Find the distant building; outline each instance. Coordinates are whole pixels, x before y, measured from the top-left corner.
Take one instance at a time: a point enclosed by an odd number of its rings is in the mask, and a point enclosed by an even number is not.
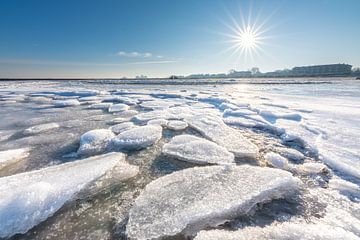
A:
[[[294,67],[291,71],[291,75],[294,76],[300,76],[298,77],[306,76],[310,76],[308,77],[315,76],[350,76],[352,72],[352,66],[347,64],[330,64],[328,65],[318,65],[310,66]]]

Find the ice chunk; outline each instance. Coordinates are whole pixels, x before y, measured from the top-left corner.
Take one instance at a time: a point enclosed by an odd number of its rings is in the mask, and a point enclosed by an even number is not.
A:
[[[119,112],[129,110],[129,106],[128,105],[119,103],[120,104],[115,104],[111,106],[110,106],[108,111],[112,113],[113,112]]]
[[[188,124],[186,122],[178,120],[172,120],[168,121],[168,122],[166,126],[168,126],[166,127],[172,130],[178,131],[186,129],[188,126]]]
[[[308,162],[301,165],[297,165],[297,171],[302,174],[313,174],[328,173],[329,171],[329,170],[325,165],[321,163],[312,162]]]
[[[302,116],[300,114],[296,113],[277,113],[266,110],[262,110],[258,113],[262,116],[271,122],[274,121],[279,118],[284,119],[296,121],[300,121],[302,118]]]
[[[76,99],[70,99],[68,100],[62,100],[54,101],[54,103],[53,103],[55,107],[65,107],[76,106],[80,105],[80,102]]]
[[[125,110],[127,111],[117,112],[113,114],[115,115],[122,118],[127,118],[125,119],[131,118],[139,113],[137,112],[139,111],[133,110]]]
[[[191,127],[199,131],[203,135],[221,146],[225,147],[237,157],[241,157],[256,158],[259,150],[258,150],[257,146],[252,143],[248,140],[237,130],[228,126],[223,122],[221,118],[215,116],[209,115],[195,115],[195,116],[185,119]]]
[[[305,157],[302,153],[294,149],[290,148],[282,148],[282,149],[278,151],[280,151],[280,155],[281,155],[286,158],[293,161],[298,162],[304,159]]]
[[[112,103],[95,103],[97,104],[93,104],[88,107],[90,109],[107,109],[111,107],[112,105]]]
[[[77,193],[85,188],[90,183],[98,179],[110,170],[122,162],[125,162],[125,155],[121,153],[111,153],[103,155],[49,167],[43,169],[0,178],[0,238],[6,238],[18,233],[24,233],[52,215],[68,201],[74,199]],[[125,168],[132,165],[124,164],[121,167]]]
[[[13,150],[0,151],[0,169],[14,163],[27,157],[28,157],[30,150],[29,148],[23,148],[19,149],[11,149]]]
[[[154,144],[161,139],[162,135],[162,127],[153,125],[146,125],[148,126],[143,126],[125,131],[121,133],[112,140],[113,147],[117,150],[137,150],[141,149],[146,148]]]
[[[267,163],[268,164],[273,167],[283,169],[288,169],[288,160],[280,155],[276,153],[272,152],[268,152],[270,153],[266,153],[264,157]]]
[[[284,224],[272,225],[264,227],[248,227],[240,230],[234,231],[218,230],[202,231],[198,234],[194,240],[245,240],[259,239],[276,240],[288,240],[292,239],[311,240],[335,240],[333,239],[342,240],[357,240],[360,238],[352,233],[347,231],[342,228],[323,224],[315,224],[293,223],[282,223]]]
[[[157,239],[174,236],[179,234],[194,235],[197,231],[210,226],[218,226],[226,221],[248,213],[256,204],[286,197],[294,193],[299,187],[300,181],[288,172],[277,169],[257,167],[244,165],[240,166],[228,165],[224,166],[211,166],[190,168],[172,173],[159,178],[149,183],[136,200],[129,214],[129,220],[126,229],[129,239]]]
[[[117,124],[113,126],[112,126],[109,128],[113,133],[118,134],[122,132],[130,129],[134,127],[135,125],[131,122],[125,122]]]
[[[198,164],[226,164],[235,163],[233,154],[227,151],[227,149],[216,144],[208,140],[190,135],[179,135],[171,139],[171,141],[163,146],[162,153],[180,160]]]
[[[140,104],[141,107],[148,109],[157,110],[161,109],[165,109],[169,107],[173,106],[177,103],[171,102],[173,101],[159,100],[156,100],[152,101],[147,101]]]
[[[87,132],[81,136],[80,141],[80,146],[77,152],[79,155],[88,156],[95,155],[101,153],[103,153],[107,148],[108,150],[109,146],[111,139],[115,137],[114,133],[111,130],[107,129],[96,129]]]
[[[223,119],[226,124],[234,126],[238,126],[245,127],[249,128],[256,127],[258,123],[256,121],[246,118],[231,117],[227,117]]]
[[[351,182],[340,179],[331,179],[329,183],[329,187],[332,189],[339,191],[340,193],[345,195],[358,202],[360,202],[360,186]]]
[[[245,109],[239,109],[235,110],[227,109],[224,111],[224,116],[233,116],[237,117],[241,116],[239,117],[250,115],[256,115],[257,113],[251,110],[247,109],[243,108]]]
[[[30,135],[37,134],[39,133],[48,131],[53,129],[61,127],[60,126],[60,125],[56,123],[45,123],[47,124],[42,124],[31,127],[24,130],[23,133],[25,135]]]

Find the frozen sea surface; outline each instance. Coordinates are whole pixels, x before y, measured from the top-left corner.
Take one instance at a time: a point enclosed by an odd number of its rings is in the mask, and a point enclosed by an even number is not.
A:
[[[0,81],[0,182],[4,183],[0,188],[0,236],[12,239],[160,239],[193,239],[297,239],[305,233],[308,239],[360,239],[360,82],[348,79],[271,79],[267,80],[220,81],[205,80],[185,82],[181,80],[157,81],[135,81],[130,84],[114,80],[84,81]],[[86,158],[91,155],[100,156],[115,151],[122,152],[124,157],[118,165],[111,156],[90,163]],[[271,170],[284,176],[280,185],[272,185]],[[301,183],[300,191],[294,191],[294,181]],[[253,197],[242,198],[242,191]],[[136,228],[138,223],[145,228]],[[221,175],[215,173],[222,168]],[[15,184],[12,188],[9,181]]]

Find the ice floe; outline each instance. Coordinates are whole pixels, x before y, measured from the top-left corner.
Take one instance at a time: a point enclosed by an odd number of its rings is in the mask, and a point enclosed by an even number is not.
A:
[[[61,126],[57,123],[45,123],[47,124],[42,124],[34,126],[31,127],[24,130],[23,133],[25,135],[32,135],[37,134],[48,131],[54,129],[58,128]]]
[[[80,102],[76,99],[71,99],[67,100],[58,100],[53,102],[54,106],[57,107],[65,107],[76,106],[80,105]]]
[[[198,131],[203,135],[221,146],[225,147],[237,157],[256,158],[258,151],[258,147],[245,138],[240,132],[226,125],[220,117],[209,115],[196,115],[186,119],[186,120],[190,126]]]
[[[246,166],[219,166],[197,167],[179,171],[159,178],[148,184],[135,201],[129,213],[129,219],[126,229],[129,239],[159,239],[180,234],[193,235],[198,231],[207,227],[219,225],[230,219],[246,214],[257,204],[279,198],[283,198],[293,194],[299,187],[299,180],[295,178],[288,172],[277,169]]]
[[[194,240],[251,240],[255,239],[280,240],[300,239],[305,240],[332,240],[336,239],[341,240],[356,240],[360,239],[360,238],[352,233],[347,231],[342,228],[323,224],[315,224],[293,223],[282,223],[282,224],[266,226],[264,227],[249,227],[236,231],[216,230],[202,231],[198,234]]]
[[[125,155],[121,153],[111,153],[104,155],[53,166],[38,170],[0,178],[0,237],[5,238],[18,233],[24,233],[52,215],[58,210],[67,202],[74,199],[77,193],[82,190],[90,183],[98,179],[121,162],[125,162]],[[128,164],[123,165],[127,169]]]
[[[305,156],[300,152],[294,149],[290,148],[283,148],[279,149],[280,156],[281,155],[286,158],[290,160],[295,162],[299,162],[305,158]]]
[[[161,139],[162,135],[162,127],[153,125],[146,125],[148,126],[143,126],[135,128],[122,132],[114,138],[112,140],[112,144],[115,150],[137,150],[141,149],[146,148],[154,144]]]
[[[107,148],[108,150],[111,141],[115,136],[112,130],[106,129],[96,129],[87,132],[80,137],[80,146],[77,152],[79,155],[86,156],[97,155],[95,154],[103,153]]]
[[[93,104],[87,107],[90,109],[106,109],[106,110],[110,108],[113,104],[111,103],[97,103]]]
[[[109,107],[108,111],[112,113],[115,112],[119,112],[127,110],[129,110],[129,106],[125,104],[119,103],[120,104],[115,104]]]
[[[15,149],[3,151],[0,151],[0,169],[9,165],[17,162],[29,156],[30,148],[22,148],[20,149]]]
[[[171,141],[163,146],[162,151],[163,154],[181,160],[197,164],[228,164],[235,163],[234,159],[234,155],[225,148],[218,145],[208,140],[191,135],[179,135],[171,139]]]

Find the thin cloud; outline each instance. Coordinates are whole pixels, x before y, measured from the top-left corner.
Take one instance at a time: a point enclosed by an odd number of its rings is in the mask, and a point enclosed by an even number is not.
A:
[[[136,58],[149,58],[153,56],[153,54],[148,52],[143,52],[145,53],[135,51],[133,52],[120,51],[115,54],[117,56],[125,57]]]

